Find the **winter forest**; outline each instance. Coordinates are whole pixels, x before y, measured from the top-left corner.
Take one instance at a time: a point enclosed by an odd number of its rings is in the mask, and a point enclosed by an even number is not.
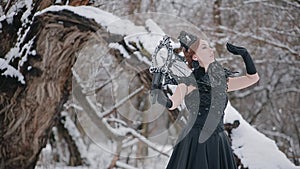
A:
[[[7,169],[63,169],[162,169],[166,167],[181,126],[188,113],[184,103],[174,111],[152,105],[149,92],[153,75],[149,71],[152,54],[165,33],[170,36],[175,50],[179,45],[177,37],[181,30],[186,30],[207,39],[217,55],[216,59],[226,68],[238,72],[236,76],[245,74],[245,67],[241,57],[228,53],[225,46],[227,41],[247,48],[253,59],[260,77],[259,82],[248,88],[228,93],[229,100],[225,112],[224,123],[239,169],[291,169],[300,168],[300,24],[300,0],[215,0],[211,1],[197,0],[183,1],[177,0],[14,0],[1,0],[0,5],[0,168]],[[174,92],[176,85],[167,85],[164,91],[168,97]]]

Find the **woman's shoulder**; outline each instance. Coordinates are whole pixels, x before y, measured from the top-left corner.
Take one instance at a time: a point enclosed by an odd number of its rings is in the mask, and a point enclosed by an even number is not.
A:
[[[224,69],[225,76],[226,78],[230,77],[234,77],[235,75],[236,74],[240,72],[237,71],[233,71],[228,68],[224,67],[223,69]]]
[[[196,86],[197,83],[195,77],[194,78],[193,74],[188,75],[190,76],[177,77],[176,80],[178,85],[181,84],[185,84],[183,85],[188,86],[192,85]]]

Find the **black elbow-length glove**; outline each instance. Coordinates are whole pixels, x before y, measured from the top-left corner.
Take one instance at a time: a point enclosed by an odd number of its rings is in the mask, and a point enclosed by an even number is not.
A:
[[[257,73],[254,63],[251,57],[246,48],[232,45],[233,44],[227,43],[226,46],[228,51],[235,55],[241,55],[244,61],[246,68],[247,74],[251,75]]]
[[[173,104],[171,100],[166,96],[162,90],[162,85],[160,80],[161,76],[161,73],[154,73],[153,75],[153,79],[151,87],[151,93],[152,97],[155,97],[153,98],[157,100],[153,100],[156,101],[160,104],[168,108],[171,108]]]

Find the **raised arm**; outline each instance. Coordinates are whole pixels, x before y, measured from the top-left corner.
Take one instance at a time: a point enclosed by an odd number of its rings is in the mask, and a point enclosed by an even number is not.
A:
[[[250,86],[256,83],[257,81],[258,83],[259,77],[258,73],[254,73],[256,74],[250,75],[248,74],[244,76],[234,77],[229,77],[229,79],[227,83],[228,85],[228,90],[227,90],[228,92],[242,89]]]
[[[228,92],[242,89],[250,86],[254,84],[259,81],[259,76],[257,72],[253,61],[250,55],[246,49],[242,47],[235,46],[229,43],[227,43],[226,46],[228,51],[234,54],[235,55],[241,55],[244,61],[246,68],[247,73],[245,76],[235,77],[229,77],[228,80],[227,85],[228,83]]]

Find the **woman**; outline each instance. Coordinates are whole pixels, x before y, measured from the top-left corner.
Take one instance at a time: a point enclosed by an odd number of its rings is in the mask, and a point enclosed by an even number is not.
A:
[[[189,67],[193,70],[193,75],[196,81],[196,85],[192,83],[181,81],[178,85],[173,95],[169,99],[161,93],[158,98],[158,102],[164,105],[171,110],[176,109],[184,100],[187,108],[191,112],[197,110],[197,115],[191,117],[195,119],[189,121],[191,127],[187,131],[182,138],[178,140],[166,169],[235,169],[237,168],[227,135],[225,134],[223,120],[224,112],[227,102],[227,97],[226,92],[242,89],[252,85],[258,81],[259,79],[255,66],[249,54],[245,48],[235,46],[231,44],[227,43],[226,47],[228,51],[236,55],[241,55],[245,63],[247,74],[239,77],[230,77],[229,71],[225,71],[215,59],[214,52],[207,42],[183,31],[179,38],[181,43],[184,48],[184,54]],[[223,112],[218,116],[216,112],[220,110]],[[200,99],[194,98],[199,96]]]

